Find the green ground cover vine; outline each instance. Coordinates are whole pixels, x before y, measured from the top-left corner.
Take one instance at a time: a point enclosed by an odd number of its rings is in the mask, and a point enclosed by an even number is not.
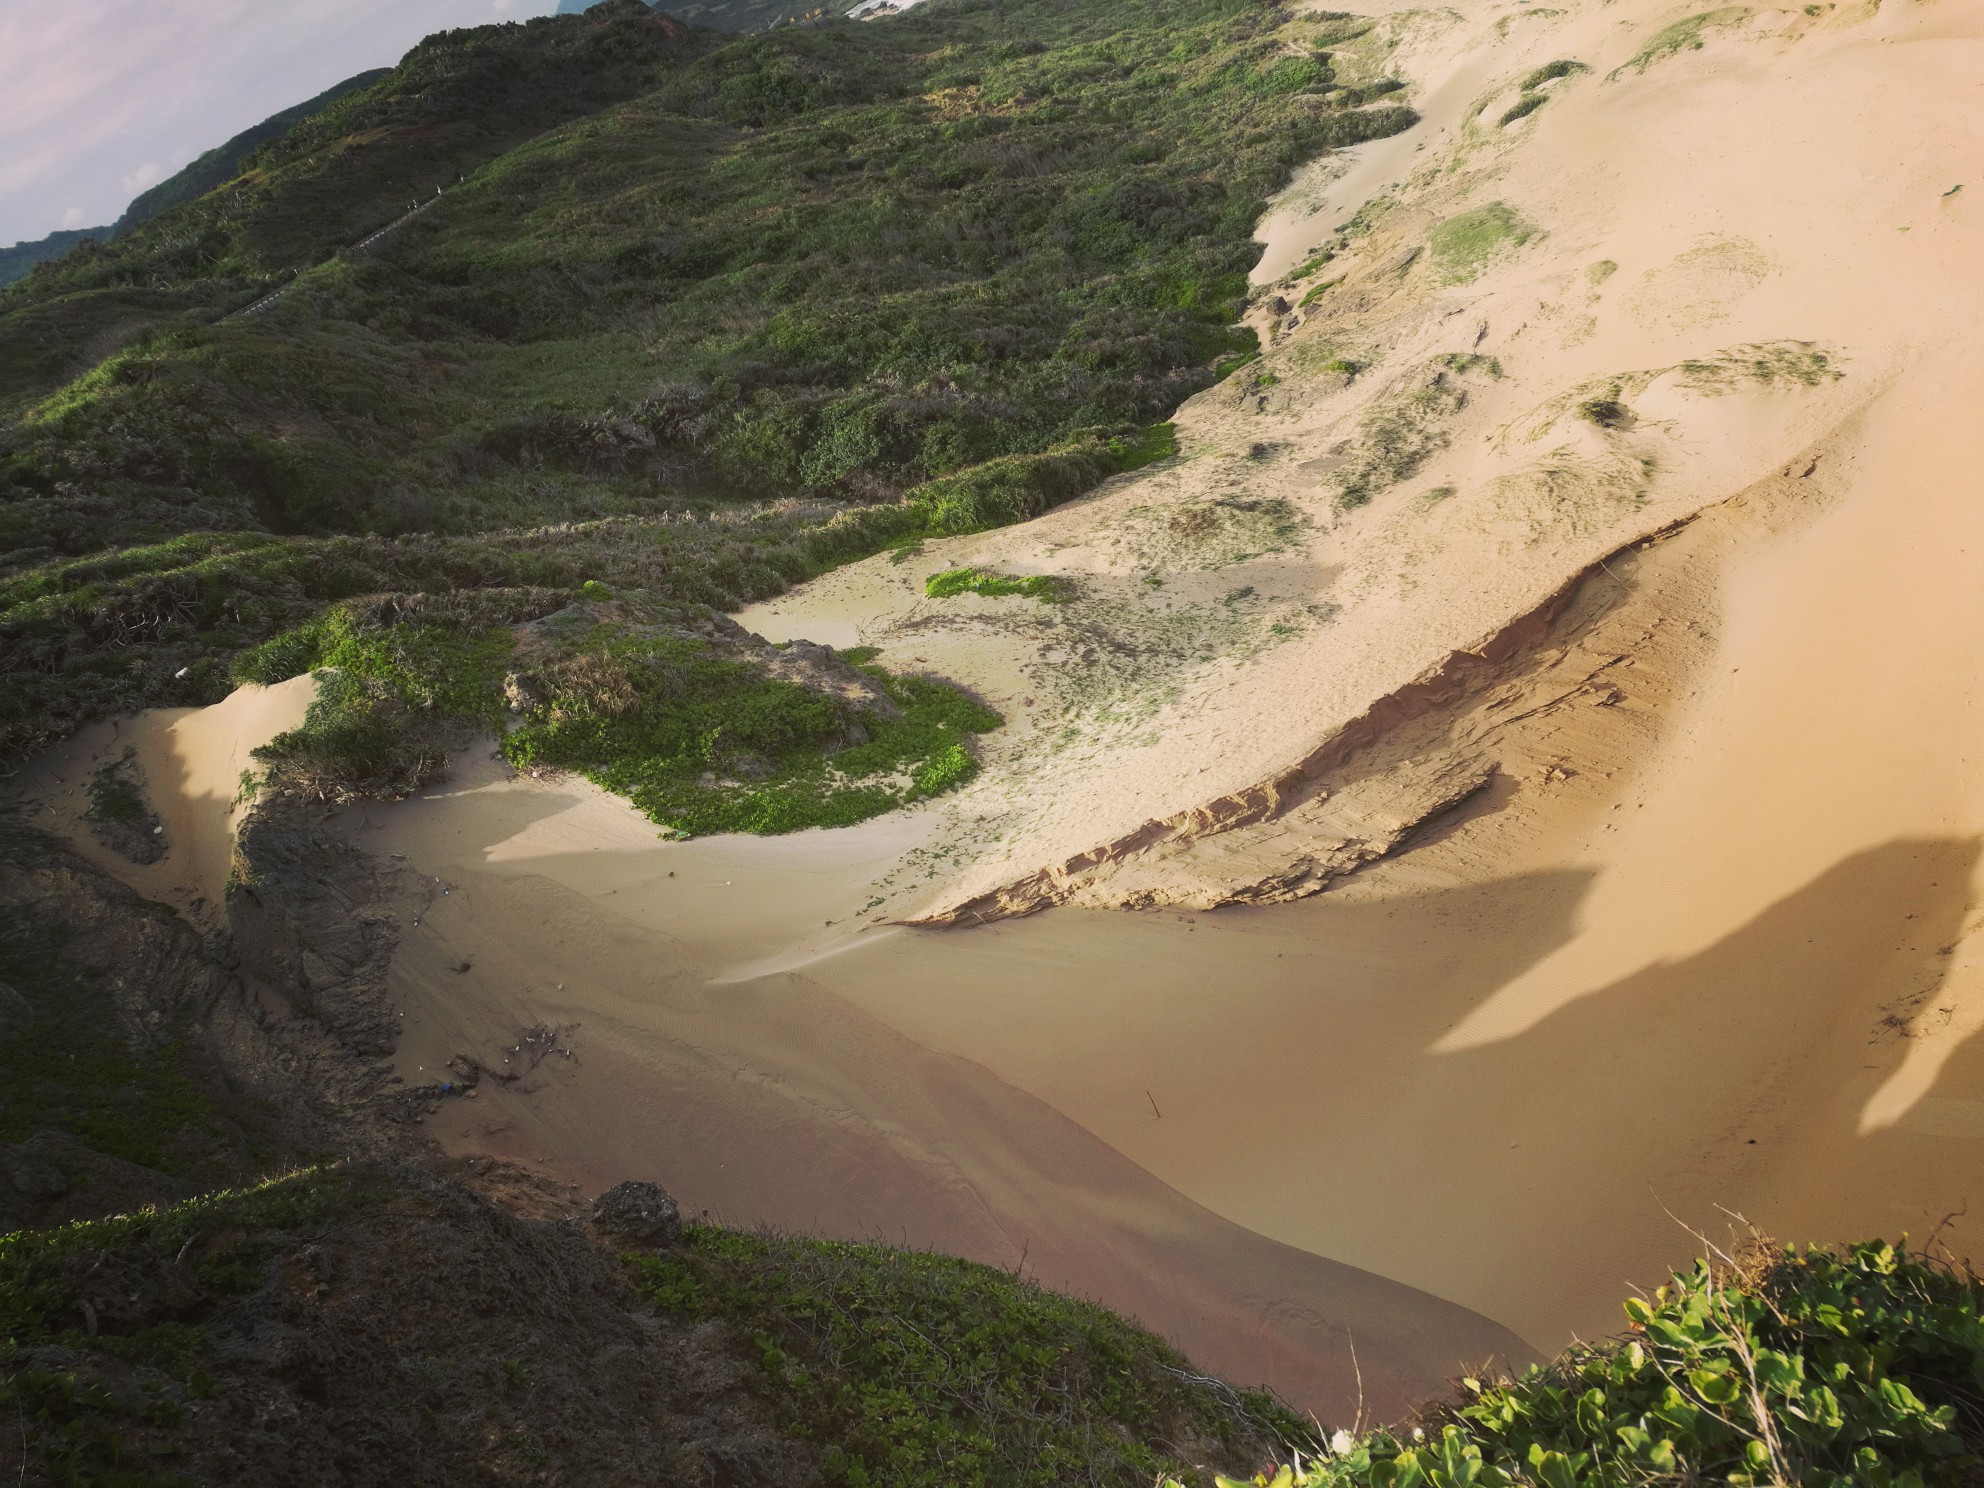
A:
[[[1510,1382],[1463,1380],[1464,1400],[1428,1413],[1417,1427],[1336,1438],[1306,1461],[1258,1477],[1281,1488],[1630,1488],[1640,1485],[1799,1485],[1803,1488],[1932,1488],[1977,1482],[1984,1445],[1984,1291],[1972,1275],[1875,1241],[1839,1250],[1757,1248],[1730,1265],[1702,1263],[1646,1298],[1626,1302],[1631,1333],[1607,1343],[1578,1347]]]

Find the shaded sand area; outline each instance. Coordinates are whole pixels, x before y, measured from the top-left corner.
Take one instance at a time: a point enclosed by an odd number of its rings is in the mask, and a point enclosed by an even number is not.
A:
[[[307,675],[271,688],[244,687],[218,705],[202,709],[162,709],[90,727],[26,768],[9,785],[8,795],[25,804],[28,823],[63,836],[84,857],[152,899],[181,911],[204,929],[219,929],[236,832],[248,806],[241,776],[257,768],[251,750],[301,722],[317,685]],[[135,862],[91,824],[93,778],[108,765],[122,769],[155,817],[144,829],[163,853],[153,862]]]
[[[354,841],[379,854],[403,854],[420,879],[401,912],[409,928],[392,973],[407,1012],[399,1065],[410,1082],[429,1080],[457,1054],[522,1078],[482,1081],[475,1099],[450,1102],[429,1124],[447,1147],[528,1162],[591,1191],[629,1176],[659,1179],[690,1208],[721,1219],[938,1248],[1029,1273],[1047,1284],[1102,1299],[1177,1340],[1200,1365],[1276,1387],[1336,1420],[1358,1410],[1395,1413],[1468,1359],[1529,1357],[1514,1334],[1415,1289],[1248,1232],[1167,1186],[1052,1106],[999,1078],[968,1053],[928,1047],[812,978],[824,968],[864,963],[885,944],[911,947],[914,978],[971,986],[974,945],[925,932],[873,931],[858,945],[814,946],[815,932],[859,909],[869,879],[929,825],[915,817],[773,842],[731,839],[665,845],[621,803],[580,786],[509,780],[494,763],[462,769],[456,788],[409,804],[348,815]]]

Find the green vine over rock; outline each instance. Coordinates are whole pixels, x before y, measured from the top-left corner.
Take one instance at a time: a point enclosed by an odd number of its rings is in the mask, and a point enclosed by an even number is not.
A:
[[[1978,1483],[1984,1445],[1984,1290],[1974,1276],[1872,1241],[1839,1251],[1759,1246],[1718,1267],[1703,1262],[1650,1297],[1626,1302],[1630,1333],[1597,1346],[1580,1346],[1508,1383],[1461,1380],[1467,1401],[1433,1410],[1417,1426],[1355,1438],[1342,1431],[1315,1457],[1253,1480],[1279,1488],[1622,1488],[1632,1485],[1799,1485],[1803,1488],[1927,1488]]]

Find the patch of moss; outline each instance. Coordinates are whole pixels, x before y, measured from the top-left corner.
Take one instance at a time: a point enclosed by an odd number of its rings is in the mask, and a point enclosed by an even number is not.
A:
[[[961,568],[933,574],[925,580],[925,595],[932,598],[946,598],[966,593],[989,597],[1021,596],[1047,603],[1063,603],[1073,596],[1071,581],[1060,576],[1036,575],[1017,577],[995,574],[978,568]]]
[[[1505,202],[1495,201],[1440,223],[1429,233],[1428,246],[1440,282],[1451,286],[1474,280],[1499,254],[1526,243],[1537,231]]]

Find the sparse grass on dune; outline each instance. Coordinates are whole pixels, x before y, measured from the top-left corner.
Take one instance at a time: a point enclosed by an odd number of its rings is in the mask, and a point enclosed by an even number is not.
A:
[[[1428,236],[1429,253],[1442,283],[1452,285],[1466,283],[1479,276],[1501,254],[1522,245],[1535,235],[1536,230],[1505,202],[1494,201],[1439,223]]]
[[[1683,18],[1661,29],[1634,56],[1607,75],[1607,82],[1615,80],[1628,71],[1643,75],[1653,65],[1684,50],[1699,50],[1704,46],[1707,33],[1714,29],[1736,26],[1749,18],[1752,12],[1747,6],[1724,7]]]

